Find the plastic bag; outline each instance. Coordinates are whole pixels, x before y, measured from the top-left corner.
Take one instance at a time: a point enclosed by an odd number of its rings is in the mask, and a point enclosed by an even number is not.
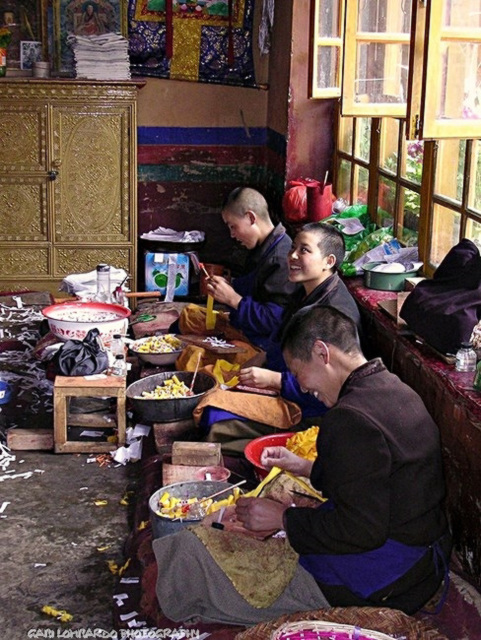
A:
[[[296,181],[292,181],[288,183],[288,188],[283,197],[282,206],[285,216],[288,221],[293,223],[304,222],[308,221],[307,202],[307,191],[305,183],[301,180]]]
[[[83,340],[68,340],[57,352],[54,357],[55,369],[57,374],[67,376],[80,376],[91,375],[101,373],[107,369],[109,365],[108,355],[99,338],[100,334],[98,328],[93,328],[88,332]]]

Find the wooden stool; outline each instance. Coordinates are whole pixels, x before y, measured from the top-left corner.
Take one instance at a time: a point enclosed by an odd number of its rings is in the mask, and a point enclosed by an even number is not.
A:
[[[54,445],[55,453],[101,453],[111,451],[125,444],[126,430],[126,377],[114,376],[107,376],[97,379],[93,378],[56,376],[54,386]],[[117,399],[116,415],[117,437],[117,443],[102,442],[67,441],[67,427],[72,414],[69,414],[69,401],[70,397],[113,397]],[[88,420],[86,414],[77,414],[75,418],[77,425],[88,427],[103,428],[113,428],[108,416],[89,414]],[[82,422],[82,415],[86,419]]]

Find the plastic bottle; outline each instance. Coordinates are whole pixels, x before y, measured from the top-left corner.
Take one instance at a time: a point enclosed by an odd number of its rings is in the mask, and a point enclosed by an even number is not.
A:
[[[481,391],[481,359],[477,364],[473,384],[473,388],[478,391]]]
[[[126,376],[127,372],[126,368],[126,364],[124,355],[118,354],[115,357],[114,364],[111,371],[112,375],[117,376]]]
[[[456,371],[463,372],[473,372],[476,370],[476,366],[477,358],[476,353],[469,342],[462,342],[460,348],[456,354],[456,360],[455,367]]]
[[[115,355],[120,355],[125,356],[124,344],[121,334],[114,334],[110,346],[110,350],[115,360]]]
[[[111,294],[110,271],[110,266],[104,263],[97,265],[96,269],[97,273],[97,289],[96,300],[100,302],[111,302]]]

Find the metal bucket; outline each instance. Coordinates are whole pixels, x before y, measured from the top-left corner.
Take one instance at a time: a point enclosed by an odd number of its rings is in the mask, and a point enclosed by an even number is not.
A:
[[[134,413],[137,419],[142,422],[152,423],[173,422],[191,418],[193,411],[205,393],[217,385],[216,380],[211,376],[200,371],[196,377],[193,390],[194,395],[182,398],[162,399],[152,399],[139,397],[145,391],[153,391],[157,385],[161,385],[165,380],[170,379],[174,375],[190,388],[194,372],[164,372],[146,377],[133,383],[127,387],[126,396],[131,402]]]
[[[217,481],[186,481],[165,486],[156,491],[149,499],[149,504],[150,518],[152,526],[152,535],[153,539],[158,538],[175,533],[189,525],[200,522],[200,518],[192,519],[173,520],[167,517],[159,515],[159,499],[167,491],[171,497],[184,498],[184,499],[196,497],[199,498],[205,497],[232,486],[230,483]],[[227,498],[234,490],[224,492],[219,496],[219,500]]]

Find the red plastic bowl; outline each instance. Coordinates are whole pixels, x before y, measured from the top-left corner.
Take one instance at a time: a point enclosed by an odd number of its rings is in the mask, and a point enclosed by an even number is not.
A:
[[[289,438],[294,435],[294,432],[285,432],[270,435],[262,436],[251,441],[247,444],[244,450],[244,454],[248,461],[256,467],[256,473],[261,478],[265,478],[268,474],[270,472],[261,465],[260,460],[261,455],[264,448],[270,446],[284,446]]]

